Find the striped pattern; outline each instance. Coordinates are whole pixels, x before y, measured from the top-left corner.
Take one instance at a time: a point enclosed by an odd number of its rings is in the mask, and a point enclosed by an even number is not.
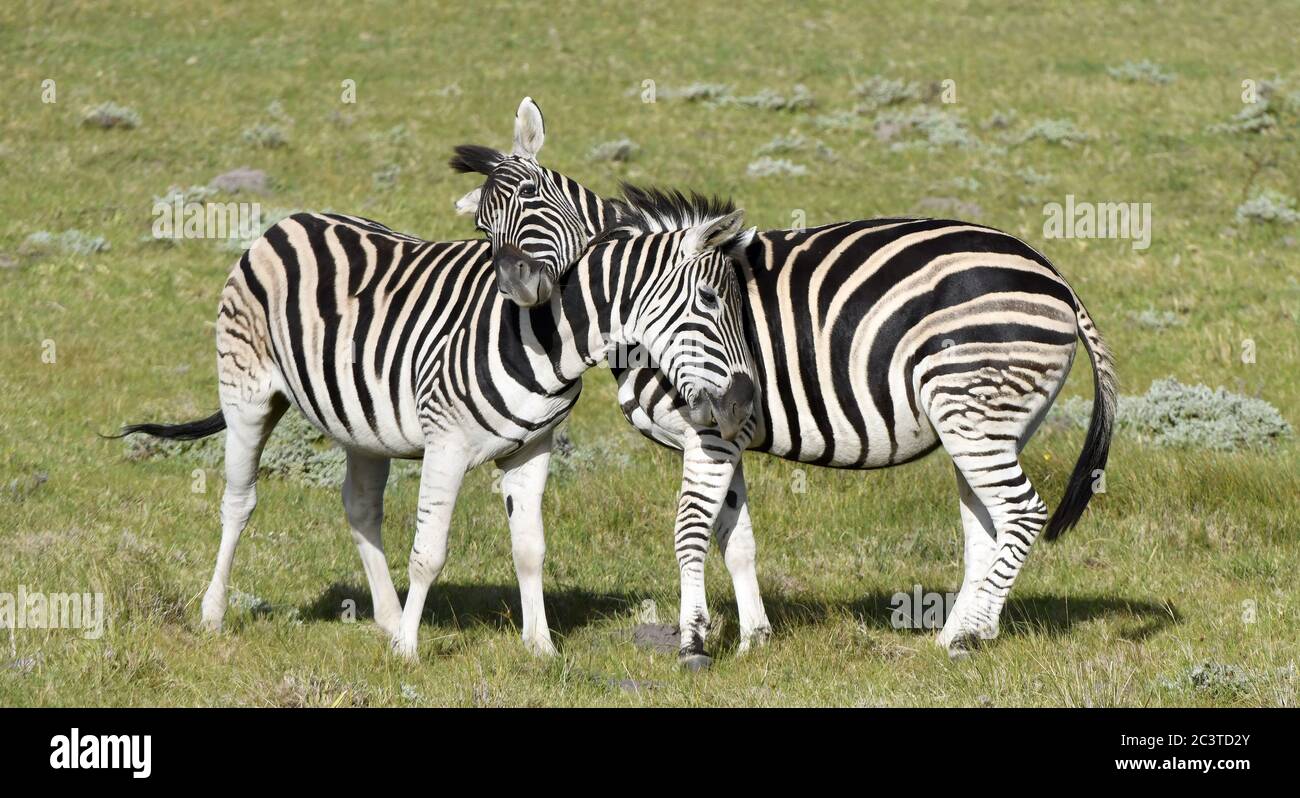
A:
[[[734,238],[735,230],[715,241],[704,240],[723,220],[704,220],[698,228],[661,230],[625,225],[605,232],[602,244],[590,247],[548,304],[524,311],[498,293],[488,241],[430,242],[395,232],[375,222],[345,215],[299,213],[273,226],[240,258],[223,290],[216,327],[220,413],[211,419],[179,425],[135,425],[125,431],[191,439],[226,428],[226,482],[222,505],[222,545],[202,609],[206,625],[221,627],[234,550],[256,503],[256,476],[261,450],[280,416],[291,404],[348,452],[344,504],[372,590],[377,621],[393,635],[396,651],[413,657],[423,602],[445,561],[451,512],[465,471],[491,459],[504,470],[501,480],[520,585],[525,644],[536,653],[553,652],[541,597],[541,566],[544,550],[540,509],[553,430],[578,400],[582,375],[616,344],[645,347],[658,354],[676,394],[717,408],[738,376],[752,385],[736,276],[718,247]],[[382,498],[390,457],[424,459],[406,606],[399,606],[381,546]]]
[[[1112,359],[1084,306],[1046,258],[1013,236],[979,225],[938,219],[879,219],[844,222],[806,230],[761,232],[732,252],[744,290],[744,315],[758,375],[757,420],[748,447],[799,462],[842,468],[881,468],[909,462],[943,445],[956,467],[966,546],[966,575],[960,595],[939,639],[955,656],[996,635],[999,613],[1038,533],[1046,527],[1050,539],[1076,523],[1091,495],[1090,485],[1106,463],[1116,391]],[[695,489],[688,519],[679,514],[678,540],[685,520],[697,542],[710,525],[721,542],[736,528],[719,522],[725,502],[745,493],[722,448],[701,459],[694,452],[700,432],[682,421],[687,405],[658,371],[647,368],[616,369],[621,407],[631,423],[653,440],[687,451],[686,466],[707,489]],[[1087,442],[1056,514],[1049,520],[1045,506],[1019,465],[1018,455],[1065,382],[1080,336],[1094,366],[1097,400]],[[766,635],[766,617],[756,596],[748,610],[742,607],[742,638]],[[702,652],[702,634],[690,642]],[[739,597],[741,576],[733,571]]]

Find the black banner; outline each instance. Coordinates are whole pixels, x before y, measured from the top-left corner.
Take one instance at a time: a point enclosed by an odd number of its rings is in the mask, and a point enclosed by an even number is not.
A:
[[[683,777],[724,784],[737,777],[777,774],[840,776],[871,780],[871,772],[924,772],[930,786],[949,777],[968,785],[1045,776],[1057,783],[1103,779],[1119,782],[1193,778],[1220,783],[1259,776],[1288,779],[1294,753],[1294,712],[1283,710],[916,710],[894,709],[838,710],[498,710],[10,709],[0,711],[5,776],[52,785],[109,782],[127,789],[159,784],[218,786],[255,783],[259,773],[290,773],[298,784],[381,783],[392,789],[409,779],[521,777],[523,768],[541,768],[549,784],[562,790],[567,774],[585,780],[603,769],[624,773],[619,783],[634,773],[660,772],[665,788]]]

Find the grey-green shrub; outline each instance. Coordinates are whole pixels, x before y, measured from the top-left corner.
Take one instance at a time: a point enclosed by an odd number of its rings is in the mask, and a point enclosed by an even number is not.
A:
[[[597,162],[627,162],[640,150],[639,145],[627,138],[623,138],[600,143],[592,147],[588,154],[588,159]]]
[[[918,82],[890,78],[880,75],[874,75],[853,86],[853,93],[862,100],[864,110],[872,110],[902,103],[922,101],[926,96],[926,89]]]
[[[259,474],[320,486],[339,487],[342,483],[346,468],[346,453],[298,412],[290,410],[277,426],[263,451]],[[219,467],[224,459],[224,435],[220,434],[193,441],[173,441],[135,434],[124,440],[126,458],[133,461],[172,459],[203,467]],[[419,462],[400,460],[393,463],[392,473],[398,477],[419,476]]]
[[[1296,213],[1296,199],[1270,189],[1257,192],[1236,208],[1236,217],[1239,222],[1251,222],[1293,224],[1300,220],[1300,213]]]
[[[751,162],[747,168],[747,175],[752,178],[757,178],[775,176],[801,176],[807,174],[807,167],[797,164],[786,159],[776,159],[769,157],[761,157]]]
[[[1292,428],[1275,407],[1264,400],[1231,392],[1222,387],[1212,389],[1204,385],[1186,385],[1171,377],[1154,381],[1145,395],[1124,395],[1119,398],[1115,425],[1119,434],[1133,435],[1163,446],[1198,447],[1221,451],[1261,447],[1273,444],[1292,435]],[[1052,412],[1052,423],[1081,428],[1087,428],[1093,403],[1078,396],[1056,404]]]
[[[1037,139],[1053,144],[1069,147],[1092,140],[1093,136],[1077,127],[1070,120],[1062,119],[1049,119],[1036,122],[1014,140],[1021,144]]]
[[[46,231],[38,231],[28,235],[19,248],[19,252],[26,255],[44,255],[57,252],[65,254],[88,255],[109,250],[111,246],[105,237],[88,234],[74,228],[57,234]]]
[[[107,129],[119,128],[124,129],[134,129],[140,125],[141,119],[136,111],[128,107],[119,105],[110,101],[96,106],[86,108],[83,113],[82,125]]]
[[[1107,72],[1112,78],[1125,82],[1143,82],[1158,85],[1166,85],[1176,80],[1173,74],[1166,71],[1159,65],[1145,59],[1139,62],[1127,61],[1116,67],[1107,67]]]

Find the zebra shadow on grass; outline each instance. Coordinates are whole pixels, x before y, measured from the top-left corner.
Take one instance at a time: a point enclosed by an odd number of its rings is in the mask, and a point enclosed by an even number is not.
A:
[[[1166,628],[1181,622],[1182,616],[1172,603],[1097,594],[1061,595],[1014,591],[1001,615],[1001,636],[1018,636],[1032,634],[1056,636],[1069,634],[1075,626],[1097,620],[1114,620],[1120,623],[1118,636],[1133,643],[1147,640]],[[899,608],[906,605],[898,599],[899,593],[873,592],[855,600],[834,602],[810,597],[767,592],[764,596],[767,613],[776,633],[829,623],[846,617],[865,628],[886,631],[914,631],[917,635],[933,636],[941,625],[929,628],[917,622],[907,623],[907,612],[900,616]],[[943,591],[933,591],[922,586],[921,593],[944,595]]]
[[[1118,635],[1123,639],[1140,643],[1183,619],[1171,603],[1096,594],[1060,595],[1026,592],[1013,594],[1002,615],[1001,635],[1008,636],[1035,634],[1053,636],[1069,634],[1075,626],[1096,620],[1117,620],[1120,624]],[[769,588],[764,591],[765,607],[776,636],[796,635],[803,628],[850,621],[864,628],[885,631],[907,631],[897,626],[897,593],[871,592],[855,600],[833,601],[806,595],[783,593]],[[422,624],[451,631],[481,626],[504,631],[519,631],[519,596],[516,584],[483,584],[435,583],[429,594]],[[550,629],[558,636],[615,618],[632,630],[632,612],[647,595],[642,592],[595,592],[573,587],[547,590],[544,597]],[[374,620],[368,588],[356,583],[335,582],[309,604],[297,608],[303,622],[339,622],[348,608],[354,608],[356,620]],[[738,627],[735,605],[729,591],[715,592],[710,602],[715,619],[724,619],[710,645],[726,648],[737,643]],[[938,630],[914,627],[910,630],[922,637],[932,636]],[[405,602],[405,590],[398,595]]]
[[[483,626],[499,630],[516,631],[521,627],[519,590],[516,584],[467,584],[438,582],[431,586],[421,624],[446,629],[460,629]],[[561,634],[612,618],[625,615],[638,604],[641,596],[628,593],[593,592],[578,588],[552,589],[545,591],[545,605],[549,627],[554,633]],[[368,588],[361,584],[335,582],[309,604],[299,607],[299,617],[305,622],[340,622],[349,607],[354,608],[356,620],[373,621],[373,608]],[[407,590],[401,589],[397,593],[405,606]]]

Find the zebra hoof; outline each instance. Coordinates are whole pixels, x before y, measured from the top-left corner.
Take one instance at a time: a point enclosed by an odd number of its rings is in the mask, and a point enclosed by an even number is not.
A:
[[[681,669],[692,672],[697,672],[707,670],[711,667],[713,661],[711,657],[702,653],[684,653],[679,655],[678,665]]]
[[[967,660],[984,642],[976,632],[964,632],[959,634],[946,646],[949,660],[955,662]]]

